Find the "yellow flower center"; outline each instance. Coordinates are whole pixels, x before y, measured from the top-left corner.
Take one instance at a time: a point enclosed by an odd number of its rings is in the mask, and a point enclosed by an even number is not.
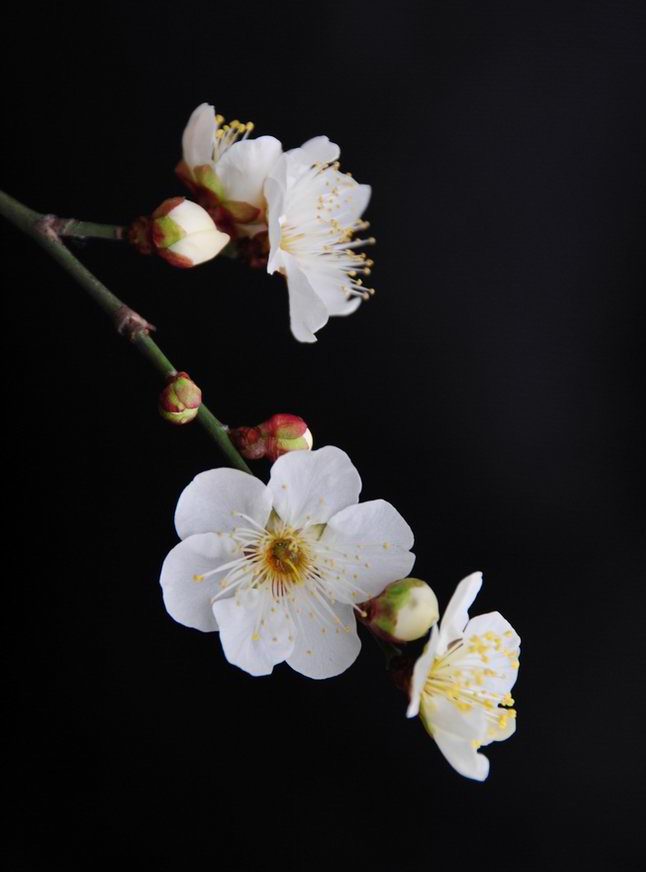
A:
[[[284,527],[273,531],[268,530],[266,534],[259,542],[248,545],[245,549],[245,557],[252,563],[254,571],[254,587],[270,586],[274,597],[283,597],[291,587],[304,585],[313,567],[312,555],[308,543],[301,530]]]
[[[307,569],[308,559],[303,544],[297,534],[287,535],[280,534],[272,537],[266,546],[264,559],[272,574],[281,580],[291,584],[303,584],[303,570]]]

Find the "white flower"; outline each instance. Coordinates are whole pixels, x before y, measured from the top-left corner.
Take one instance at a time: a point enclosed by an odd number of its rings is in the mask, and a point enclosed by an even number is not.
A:
[[[247,138],[255,125],[234,120],[227,124],[221,115],[216,115],[213,106],[203,103],[194,110],[190,117],[182,138],[183,157],[177,169],[178,174],[199,197],[201,204],[216,210],[216,222],[225,230],[232,232],[231,221],[237,234],[251,236],[266,229],[265,203],[263,185],[270,170],[283,151],[281,143],[270,135],[251,140]]]
[[[510,693],[517,676],[520,639],[509,623],[497,611],[468,619],[468,610],[482,585],[482,573],[476,572],[461,581],[447,607],[439,626],[433,627],[430,639],[414,668],[411,683],[408,718],[419,714],[427,730],[451,765],[462,775],[481,781],[488,777],[489,760],[476,750],[481,746],[510,737],[515,730],[515,711]]]
[[[330,315],[346,315],[355,311],[362,299],[366,299],[373,290],[364,287],[360,275],[369,274],[372,264],[363,253],[359,254],[354,250],[375,240],[352,239],[355,232],[369,226],[359,219],[369,202],[371,190],[368,185],[357,184],[349,175],[341,173],[338,168],[339,147],[321,135],[299,147],[283,154],[269,173],[264,189],[266,199],[270,249],[268,273],[280,272],[286,276],[288,287],[291,329],[295,337],[301,342],[316,342],[315,332],[325,325]]]
[[[205,631],[218,630],[227,660],[254,675],[270,674],[275,664],[285,661],[296,671],[313,678],[327,678],[345,671],[354,661],[360,650],[353,605],[366,600],[409,571],[414,561],[412,532],[398,512],[383,499],[357,504],[362,481],[347,455],[339,448],[328,446],[312,452],[297,451],[284,455],[273,464],[269,484],[238,470],[216,469],[199,474],[180,496],[175,517],[177,532],[183,540],[168,554],[160,574],[165,606],[175,621]]]

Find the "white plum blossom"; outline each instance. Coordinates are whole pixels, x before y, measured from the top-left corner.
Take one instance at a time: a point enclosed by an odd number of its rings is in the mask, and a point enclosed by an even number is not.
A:
[[[415,664],[411,681],[408,718],[419,714],[426,728],[450,764],[463,776],[481,781],[488,777],[489,761],[477,748],[508,738],[515,732],[516,716],[510,691],[516,680],[519,663],[520,638],[509,623],[497,612],[480,615],[469,620],[468,611],[482,585],[482,573],[476,572],[461,581],[447,607],[439,626],[435,625],[422,655]]]
[[[223,211],[215,221],[226,225],[222,229],[231,230],[227,222],[232,221],[238,235],[251,236],[266,229],[265,202],[263,191],[264,182],[270,170],[282,153],[281,142],[272,136],[264,136],[254,139],[247,138],[255,126],[250,122],[244,123],[234,120],[227,124],[223,116],[216,114],[213,106],[203,103],[194,110],[189,119],[182,138],[183,157],[176,171],[191,189],[201,195],[200,203]]]
[[[218,630],[227,660],[254,675],[271,674],[274,665],[285,660],[293,669],[311,678],[327,678],[343,672],[356,660],[360,647],[354,612],[356,605],[380,593],[389,583],[409,573],[414,561],[412,531],[392,505],[380,499],[358,504],[362,481],[347,455],[336,447],[328,446],[315,451],[294,451],[279,458],[273,465],[268,486],[249,474],[231,469],[214,469],[198,475],[181,494],[174,519],[181,542],[167,555],[161,574],[164,604],[176,621],[206,632]]]
[[[267,268],[269,273],[279,272],[287,278],[291,329],[296,339],[303,342],[316,342],[315,333],[326,324],[330,315],[349,315],[374,291],[364,286],[361,276],[369,274],[373,263],[355,249],[373,243],[375,239],[354,239],[354,234],[369,225],[359,219],[369,202],[371,191],[370,186],[356,183],[351,176],[340,172],[338,167],[339,147],[323,135],[307,141],[303,146],[284,153],[271,169],[264,187],[266,200],[270,250]]]

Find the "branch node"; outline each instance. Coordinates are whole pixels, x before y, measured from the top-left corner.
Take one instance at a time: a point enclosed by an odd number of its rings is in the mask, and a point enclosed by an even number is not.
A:
[[[52,214],[45,214],[34,225],[37,232],[43,236],[53,241],[60,241],[61,226],[68,222]]]
[[[114,322],[117,332],[127,338],[131,341],[135,341],[140,335],[147,335],[157,329],[153,325],[146,321],[143,317],[126,305],[122,305],[116,311],[114,315]]]

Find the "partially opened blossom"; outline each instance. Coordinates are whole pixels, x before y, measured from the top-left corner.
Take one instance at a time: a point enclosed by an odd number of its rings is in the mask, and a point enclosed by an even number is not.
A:
[[[218,229],[210,215],[202,206],[183,197],[174,197],[166,200],[149,216],[141,216],[135,220],[128,230],[129,241],[142,255],[156,253],[175,267],[190,268],[210,260],[220,253],[230,240],[230,236]]]
[[[368,185],[356,183],[350,175],[339,172],[338,165],[339,147],[323,135],[307,141],[303,146],[284,153],[271,169],[264,188],[267,205],[267,218],[270,249],[267,269],[269,273],[278,272],[285,275],[288,285],[291,331],[300,342],[316,342],[315,333],[324,326],[331,315],[347,315],[355,311],[362,299],[366,299],[372,291],[364,286],[361,276],[369,274],[372,262],[355,249],[375,241],[354,238],[355,233],[368,227],[360,218],[369,201],[371,190]]]
[[[519,659],[520,639],[509,623],[497,612],[480,615],[469,620],[468,611],[482,585],[482,574],[477,571],[460,582],[438,626],[434,626],[429,640],[422,655],[415,664],[411,681],[408,718],[419,714],[425,726],[450,764],[462,775],[481,781],[488,777],[489,761],[478,749],[491,743],[509,738],[515,730],[516,716],[510,691],[516,681]]]
[[[182,541],[167,555],[161,574],[164,602],[171,616],[180,623],[208,632],[218,630],[227,660],[254,675],[270,674],[275,664],[285,661],[295,670],[314,679],[338,675],[352,664],[360,649],[354,614],[355,605],[377,595],[388,583],[407,574],[414,563],[412,531],[393,506],[381,499],[358,504],[361,480],[349,457],[340,449],[329,446],[312,452],[297,451],[284,455],[273,464],[269,484],[238,470],[216,469],[199,474],[180,496],[174,521]]]
[[[263,185],[270,170],[282,152],[281,142],[270,135],[249,140],[254,125],[236,120],[226,123],[222,115],[216,114],[213,106],[203,103],[194,110],[189,119],[182,138],[183,157],[176,169],[177,173],[193,192],[199,203],[207,208],[220,228],[234,237],[240,235],[249,237],[266,230],[265,203]]]

